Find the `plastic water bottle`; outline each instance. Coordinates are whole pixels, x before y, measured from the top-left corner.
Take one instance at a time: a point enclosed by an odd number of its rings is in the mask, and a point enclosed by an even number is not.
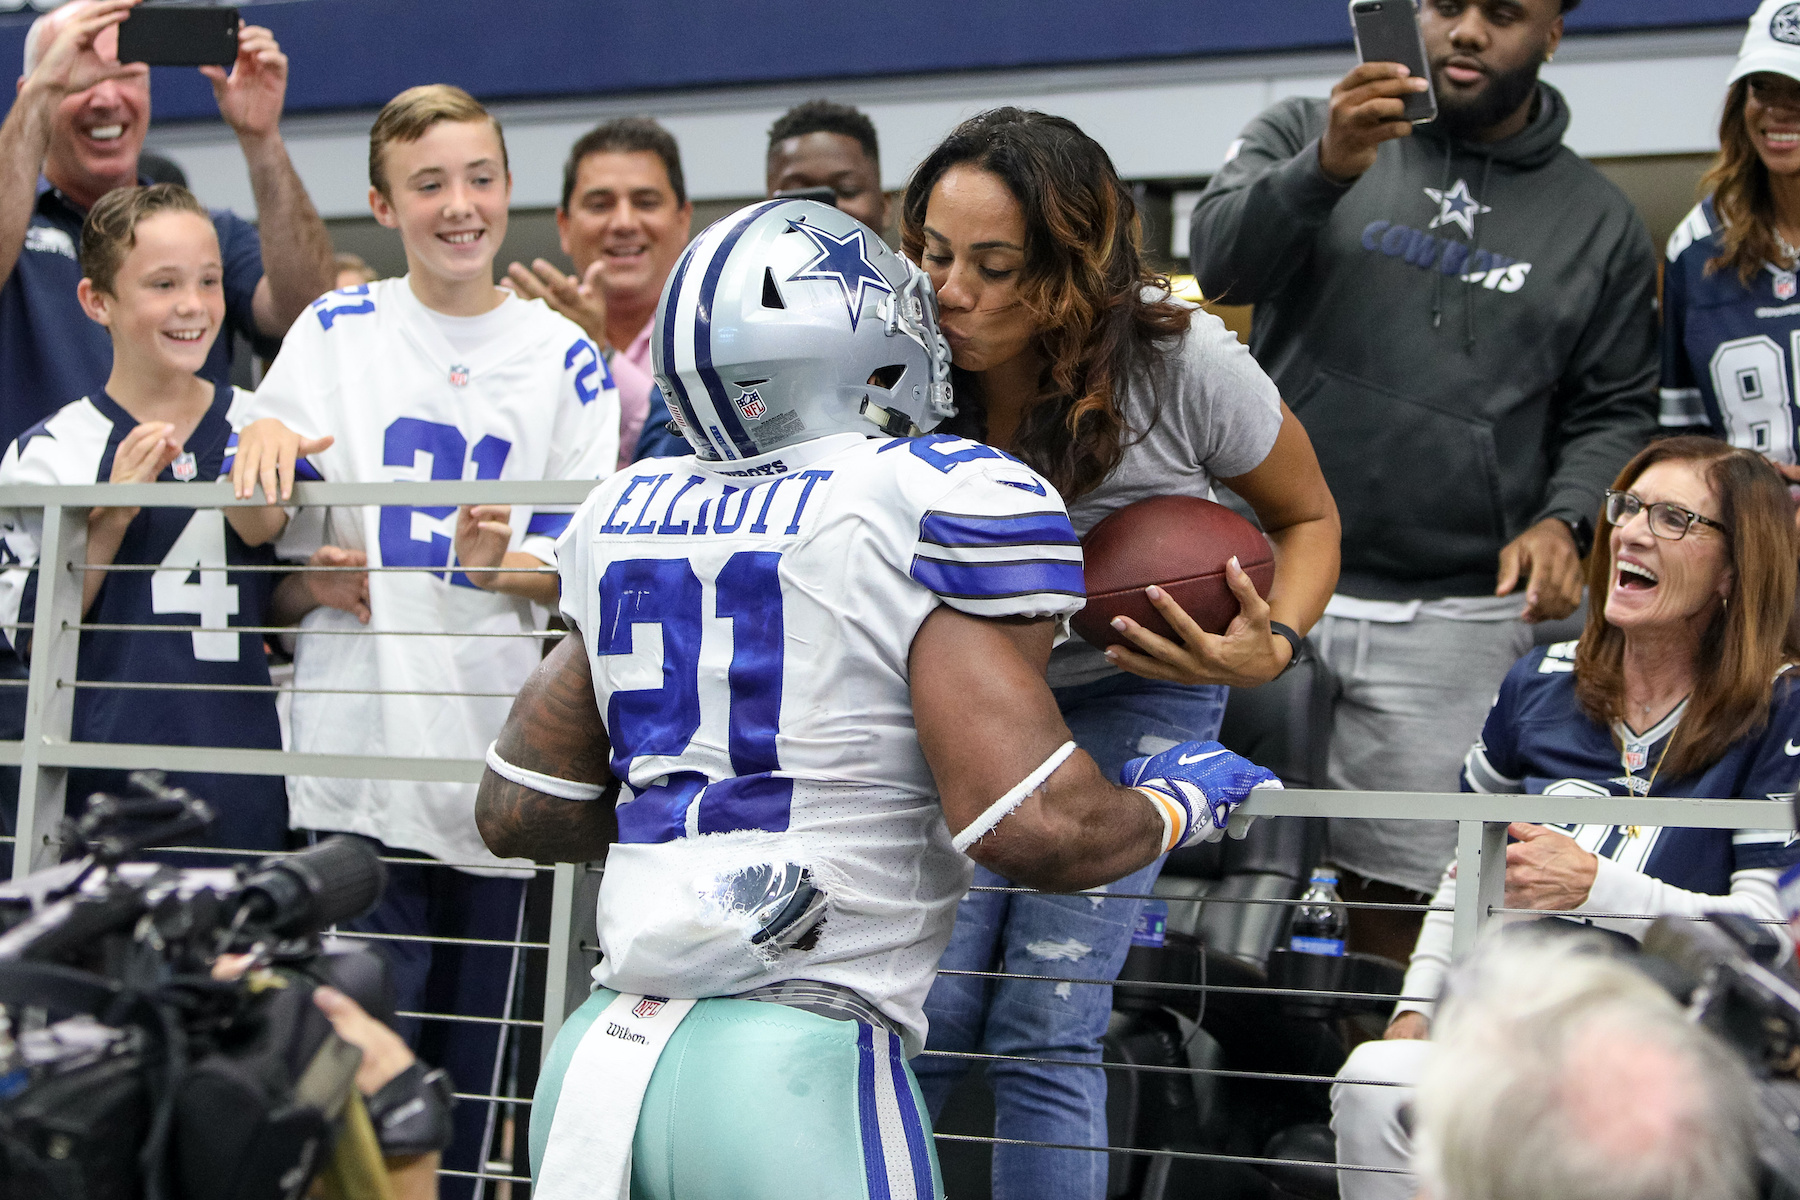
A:
[[[1159,898],[1145,902],[1138,916],[1132,937],[1132,946],[1152,948],[1161,948],[1165,946],[1168,911],[1167,903]]]
[[[1314,869],[1309,886],[1303,895],[1293,917],[1291,929],[1290,949],[1295,952],[1325,956],[1341,956],[1345,954],[1345,938],[1348,920],[1347,912],[1336,889],[1338,881],[1335,869],[1327,864]]]

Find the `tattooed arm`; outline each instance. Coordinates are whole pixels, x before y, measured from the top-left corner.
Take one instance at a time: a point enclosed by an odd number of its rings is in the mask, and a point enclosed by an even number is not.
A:
[[[532,674],[518,696],[496,743],[500,757],[516,766],[559,778],[605,786],[608,792],[594,801],[569,801],[506,780],[489,768],[480,783],[475,816],[483,841],[496,855],[547,861],[585,862],[600,859],[616,836],[615,802],[618,786],[608,766],[610,744],[594,698],[589,662],[579,630],[570,632]]]

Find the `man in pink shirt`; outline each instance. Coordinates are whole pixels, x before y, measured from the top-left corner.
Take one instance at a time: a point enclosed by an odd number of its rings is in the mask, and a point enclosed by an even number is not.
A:
[[[577,323],[602,347],[621,400],[621,422],[618,466],[625,467],[636,457],[653,390],[649,339],[655,308],[666,279],[691,235],[692,206],[687,197],[677,143],[667,130],[649,118],[633,117],[604,122],[577,140],[564,167],[562,198],[556,214],[561,245],[576,269],[570,277],[544,259],[509,266],[507,284],[525,298],[542,298],[554,309]],[[649,430],[650,442],[663,431]]]

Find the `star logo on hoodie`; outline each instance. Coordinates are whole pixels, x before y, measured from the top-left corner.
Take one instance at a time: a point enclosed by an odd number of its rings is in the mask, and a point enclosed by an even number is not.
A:
[[[1471,194],[1465,180],[1459,178],[1451,189],[1444,191],[1428,187],[1423,189],[1426,195],[1440,206],[1438,214],[1427,228],[1434,229],[1451,224],[1459,225],[1470,240],[1474,239],[1474,219],[1479,215],[1493,211],[1491,207],[1479,203]]]

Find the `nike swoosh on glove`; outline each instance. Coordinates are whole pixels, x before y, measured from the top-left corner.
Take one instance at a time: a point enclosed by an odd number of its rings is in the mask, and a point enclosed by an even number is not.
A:
[[[1136,758],[1126,763],[1121,773],[1121,784],[1144,791],[1155,801],[1171,802],[1172,849],[1200,842],[1213,842],[1228,834],[1237,840],[1245,837],[1255,815],[1236,812],[1252,791],[1260,789],[1280,790],[1284,786],[1273,773],[1214,742],[1189,741],[1152,756]]]

